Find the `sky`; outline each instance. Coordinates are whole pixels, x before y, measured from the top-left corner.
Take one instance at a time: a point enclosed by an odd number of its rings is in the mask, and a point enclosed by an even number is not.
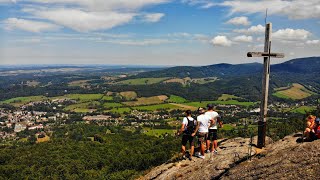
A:
[[[320,56],[320,0],[182,0],[0,0],[0,65],[49,64],[101,64],[134,65],[192,65],[196,66],[223,63],[238,64],[256,62],[262,62],[262,58],[246,58],[247,51],[263,51],[266,9],[268,9],[267,22],[272,22],[273,29],[271,51],[285,53],[285,59],[271,59],[272,63],[280,63],[295,58],[301,57]]]

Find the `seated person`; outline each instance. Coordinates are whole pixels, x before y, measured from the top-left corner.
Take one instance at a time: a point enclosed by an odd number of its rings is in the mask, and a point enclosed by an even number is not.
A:
[[[316,126],[316,125],[315,121],[316,117],[312,115],[309,115],[307,118],[306,126],[307,124],[307,126],[304,132],[304,136],[305,136],[307,141],[312,141],[316,139],[317,139],[315,134],[315,130],[314,130]]]

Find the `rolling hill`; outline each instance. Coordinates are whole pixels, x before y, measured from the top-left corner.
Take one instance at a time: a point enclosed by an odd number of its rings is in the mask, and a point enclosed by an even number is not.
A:
[[[188,77],[194,78],[217,77],[225,77],[236,76],[249,75],[256,74],[262,72],[263,67],[261,63],[238,64],[237,65],[227,64],[218,64],[206,66],[197,67],[189,66],[181,66],[169,68],[161,70],[155,71],[144,72],[137,75],[138,78],[149,77],[157,78],[164,77],[177,77],[181,78]],[[280,64],[276,64],[271,66],[271,71],[275,73],[318,73],[319,75],[320,69],[320,57],[308,57],[304,58],[294,59]]]

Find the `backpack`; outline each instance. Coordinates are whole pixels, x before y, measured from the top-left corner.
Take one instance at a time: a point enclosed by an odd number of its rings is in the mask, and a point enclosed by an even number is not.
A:
[[[190,120],[188,119],[190,118],[186,117],[188,121],[187,127],[185,131],[185,134],[191,135],[194,131],[196,127],[195,120]]]

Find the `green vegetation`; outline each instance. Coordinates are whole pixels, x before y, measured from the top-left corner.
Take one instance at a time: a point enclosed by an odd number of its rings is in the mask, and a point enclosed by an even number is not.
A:
[[[184,103],[188,101],[184,98],[179,96],[174,95],[170,95],[169,100],[168,98],[167,102],[178,103]]]
[[[107,95],[103,96],[104,97],[100,100],[107,101],[112,101],[113,99],[113,97],[111,96],[105,96]]]
[[[108,112],[118,113],[119,114],[130,113],[132,109],[127,107],[122,107],[124,108],[120,107],[116,107],[112,109],[107,111]]]
[[[98,100],[102,99],[104,95],[102,94],[68,94],[66,95],[65,96],[65,97],[76,100],[79,100],[81,102],[86,102]]]
[[[303,114],[305,114],[309,112],[311,112],[317,109],[315,108],[317,107],[309,106],[303,106],[299,107],[290,111],[291,112]]]
[[[289,99],[294,99],[294,100],[307,98],[308,97],[316,93],[314,93],[308,90],[303,86],[299,84],[295,83],[289,88],[282,88],[286,90],[282,90],[278,91],[272,95],[280,98]]]
[[[16,106],[20,106],[27,103],[32,102],[41,101],[47,99],[47,97],[43,96],[29,96],[27,97],[18,97],[10,99],[3,101],[0,102],[0,104],[10,104]]]
[[[227,94],[222,94],[218,99],[220,101],[224,101],[231,100],[234,99],[232,100],[236,99],[239,99],[239,97],[233,95]]]
[[[18,146],[0,148],[0,154],[1,164],[0,169],[1,179],[99,179],[118,180],[135,179],[145,171],[150,168],[161,164],[169,160],[179,149],[179,140],[170,136],[161,138],[151,136],[147,136],[139,133],[133,133],[112,127],[102,127],[91,125],[74,125],[55,130],[55,134],[51,141],[32,145],[23,142]],[[106,134],[109,130],[113,133]]]
[[[86,113],[88,112],[95,111],[100,104],[100,102],[96,101],[91,101],[93,102],[79,103],[70,105],[65,108],[64,109],[64,110],[69,111],[71,111],[79,113]]]
[[[169,78],[139,78],[137,79],[130,79],[122,81],[117,82],[117,84],[135,85],[146,85],[159,83],[166,80],[167,79]]]
[[[209,104],[212,103],[212,104],[221,105],[233,105],[246,106],[246,107],[255,105],[255,103],[253,102],[240,102],[236,100],[230,100],[226,101],[208,101],[196,102],[184,103],[187,105],[197,107],[206,107],[208,103]]]
[[[89,85],[88,82],[89,81],[91,80],[75,80],[77,81],[73,81],[67,84],[70,86],[78,86],[82,87],[88,85]]]
[[[170,129],[155,129],[147,128],[143,128],[145,134],[149,136],[155,136],[157,137],[162,136],[167,134],[173,136],[176,132],[178,130]]]
[[[116,103],[108,102],[109,103],[105,103],[102,105],[106,108],[112,108],[120,107],[124,106],[120,103]]]
[[[231,130],[235,128],[236,127],[234,127],[230,124],[223,124],[223,128],[220,129],[225,130]]]
[[[136,106],[131,108],[133,109],[145,111],[153,111],[165,109],[168,110],[177,109],[181,109],[181,107],[170,104],[159,104],[155,105],[141,106]]]

